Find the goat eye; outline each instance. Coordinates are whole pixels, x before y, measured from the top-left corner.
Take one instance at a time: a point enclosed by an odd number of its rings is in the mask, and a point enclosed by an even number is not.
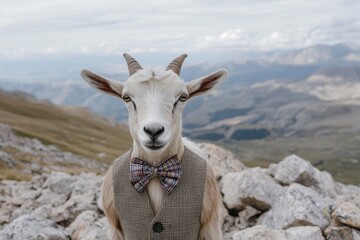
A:
[[[128,95],[124,95],[123,98],[124,101],[126,102],[130,102],[131,100],[131,99]]]
[[[186,95],[181,95],[179,99],[179,100],[183,102],[187,100],[188,96]]]

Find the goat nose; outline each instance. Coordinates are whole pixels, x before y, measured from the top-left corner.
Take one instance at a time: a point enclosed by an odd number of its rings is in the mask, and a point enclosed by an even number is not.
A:
[[[145,125],[143,130],[148,134],[151,139],[155,139],[161,135],[164,131],[164,127],[161,125],[156,123],[153,123]]]

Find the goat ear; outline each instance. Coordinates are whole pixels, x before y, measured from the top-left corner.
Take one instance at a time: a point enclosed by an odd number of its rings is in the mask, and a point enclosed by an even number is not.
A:
[[[186,84],[187,89],[189,94],[189,98],[193,97],[194,96],[201,95],[211,91],[213,89],[217,86],[221,84],[227,77],[227,73],[226,70],[221,69],[204,77],[194,80]]]
[[[123,87],[124,87],[122,83],[112,80],[106,79],[105,78],[91,72],[87,70],[83,70],[81,73],[82,78],[92,87],[110,95],[122,98],[122,93]]]

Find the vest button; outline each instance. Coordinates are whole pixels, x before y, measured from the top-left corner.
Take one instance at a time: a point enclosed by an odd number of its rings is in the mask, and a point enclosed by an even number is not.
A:
[[[152,227],[154,232],[161,233],[164,229],[164,228],[162,224],[163,223],[157,222],[155,223],[154,223],[153,227]]]

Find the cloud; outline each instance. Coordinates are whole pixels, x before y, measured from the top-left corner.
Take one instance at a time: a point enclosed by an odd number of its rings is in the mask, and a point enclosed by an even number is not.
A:
[[[344,60],[354,62],[360,62],[360,54],[352,53],[348,54],[348,55],[344,57]]]
[[[229,29],[224,32],[219,34],[220,35],[209,35],[198,39],[198,43],[197,45],[202,48],[231,48],[235,47],[235,48],[248,45],[249,44],[250,36],[242,29],[237,28],[239,29]]]
[[[246,0],[204,1],[176,0],[172,1],[154,0],[150,2],[135,3],[129,0],[117,1],[107,0],[101,1],[35,0],[30,3],[24,0],[13,1],[9,0],[3,0],[0,12],[1,17],[0,26],[0,58],[29,57],[40,54],[65,56],[90,54],[113,55],[128,51],[144,54],[155,52],[205,52],[218,51],[283,49],[307,46],[311,44],[343,42],[360,43],[359,28],[359,18],[355,0],[298,0],[288,1],[284,0],[270,1],[260,0],[254,1]],[[49,48],[55,49],[50,52]]]

